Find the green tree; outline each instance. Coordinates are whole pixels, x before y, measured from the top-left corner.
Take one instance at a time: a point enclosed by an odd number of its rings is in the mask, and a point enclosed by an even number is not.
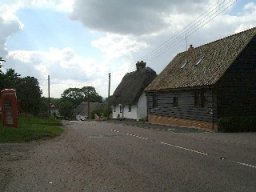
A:
[[[103,99],[102,98],[96,91],[94,87],[90,86],[85,86],[81,88],[81,90],[83,94],[83,99],[84,101],[88,101],[89,100],[91,102],[102,102]]]
[[[95,102],[102,102],[102,98],[96,91],[94,87],[90,86],[85,86],[80,89],[81,88],[69,88],[65,90],[64,91],[61,96],[60,102],[56,105],[59,107],[60,113],[62,115],[71,118],[73,113],[74,108],[84,101]]]
[[[102,98],[96,91],[94,87],[90,86],[86,86],[82,88],[70,88],[65,90],[62,94],[62,98],[69,101],[73,103],[74,107],[78,106],[81,102],[85,101],[96,102],[102,102]]]
[[[38,115],[39,111],[40,111],[41,101],[41,96],[42,92],[39,86],[38,80],[37,79],[33,77],[28,76],[24,78],[20,78],[16,86],[17,96],[19,102],[21,107],[22,111],[34,114],[34,115]]]
[[[3,72],[0,76],[1,81],[0,84],[0,89],[9,88],[15,88],[18,83],[20,79],[20,74],[18,74],[13,70],[15,69],[7,69],[6,73],[4,74]]]
[[[79,105],[83,100],[83,94],[81,90],[82,89],[76,88],[68,88],[70,89],[66,89],[62,94],[62,98],[66,100],[67,101],[71,102],[75,106]]]
[[[61,98],[58,104],[58,108],[59,108],[60,115],[64,116],[65,118],[69,117],[67,118],[72,118],[73,114],[74,104],[70,101],[66,99],[62,98],[62,100]]]

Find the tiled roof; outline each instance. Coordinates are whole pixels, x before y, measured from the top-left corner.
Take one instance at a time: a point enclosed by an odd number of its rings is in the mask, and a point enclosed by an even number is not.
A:
[[[156,76],[156,72],[150,68],[146,67],[136,71],[129,73],[126,74],[123,78],[121,82],[116,89],[111,97],[111,103],[114,105],[121,104],[125,105],[126,104],[134,104],[136,103],[146,87],[149,85]]]
[[[145,90],[148,91],[166,90],[168,89],[185,88],[200,87],[213,85],[219,80],[234,61],[250,41],[254,38],[256,38],[256,27],[253,28],[210,43],[203,45],[199,47],[190,49],[187,51],[178,54],[155,79],[151,83]]]

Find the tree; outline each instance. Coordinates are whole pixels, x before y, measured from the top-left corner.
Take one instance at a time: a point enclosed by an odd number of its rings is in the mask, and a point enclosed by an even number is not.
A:
[[[24,78],[20,78],[16,86],[17,96],[18,100],[20,104],[21,109],[25,112],[31,113],[35,115],[37,115],[38,114],[40,110],[41,100],[41,96],[42,92],[39,86],[38,80],[37,79],[33,77],[28,76]]]
[[[94,87],[90,86],[85,86],[81,88],[82,93],[83,91],[83,96],[85,101],[96,102],[102,102],[103,99],[102,98],[96,91]]]
[[[73,103],[63,98],[61,100],[60,98],[60,102],[59,100],[58,106],[60,114],[66,118],[69,117],[67,118],[72,118],[73,114],[73,107],[74,107]]]
[[[82,92],[81,89],[77,88],[68,88],[70,89],[66,89],[62,94],[62,98],[72,103],[73,103],[74,106],[77,106],[83,101],[84,97]]]
[[[15,69],[7,69],[6,73],[4,74],[0,74],[0,89],[9,88],[15,88],[17,84],[20,79],[20,74],[18,74],[13,70]]]
[[[85,101],[96,102],[102,102],[102,98],[96,91],[94,87],[90,86],[84,86],[84,87],[80,89],[81,88],[70,88],[65,90],[62,94],[62,98],[69,101],[73,103],[74,107],[78,106],[81,102]]]
[[[67,117],[71,117],[73,113],[74,108],[76,107],[84,101],[95,102],[102,102],[102,98],[96,91],[94,87],[90,86],[85,86],[80,89],[81,88],[69,88],[67,89],[62,93],[60,101],[58,105],[60,112],[60,114]]]
[[[3,89],[9,89],[11,88],[16,89],[17,99],[22,111],[36,115],[39,113],[41,101],[41,95],[42,93],[40,89],[38,81],[36,78],[27,76],[27,77],[22,78],[21,79],[20,74],[16,73],[14,69],[7,69],[6,73],[0,73],[0,90]],[[2,60],[1,56],[0,58],[0,62]]]

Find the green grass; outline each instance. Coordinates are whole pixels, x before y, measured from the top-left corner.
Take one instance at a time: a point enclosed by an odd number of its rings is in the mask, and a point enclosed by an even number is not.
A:
[[[62,125],[60,121],[52,118],[27,117],[20,117],[19,119],[18,128],[7,127],[3,127],[2,123],[1,121],[0,128],[0,143],[25,142],[27,142],[40,139],[46,139],[55,137],[59,135],[63,132]]]

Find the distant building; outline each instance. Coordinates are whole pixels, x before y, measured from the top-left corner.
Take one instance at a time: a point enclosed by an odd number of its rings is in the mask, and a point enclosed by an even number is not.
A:
[[[204,128],[209,129],[218,129],[218,119],[222,117],[235,116],[243,116],[256,115],[256,27],[195,48],[191,47],[186,51],[178,54],[154,80],[146,89],[148,104],[148,120],[152,123]]]
[[[146,62],[140,61],[142,62],[137,62],[136,67],[136,71],[126,74],[123,78],[121,82],[116,89],[111,97],[112,109],[112,115],[113,119],[121,118],[134,119],[144,119],[147,115],[147,105],[146,96],[144,90],[149,84],[156,76],[156,72],[150,68],[146,66]]]
[[[77,106],[74,110],[74,115],[77,116],[77,115],[84,116],[87,118],[89,116],[88,111],[88,102],[82,102],[81,104]],[[95,102],[89,102],[89,113],[90,113],[94,111],[102,109],[104,106],[104,104],[103,103]]]

